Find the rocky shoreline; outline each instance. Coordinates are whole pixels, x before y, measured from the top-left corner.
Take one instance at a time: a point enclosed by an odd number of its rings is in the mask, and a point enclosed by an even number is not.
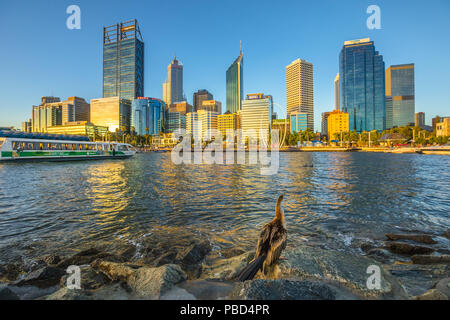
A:
[[[254,253],[246,248],[214,248],[204,237],[187,234],[177,234],[176,245],[171,240],[170,235],[152,234],[139,246],[130,245],[112,250],[105,248],[88,248],[67,256],[52,254],[36,259],[27,266],[16,263],[0,265],[0,299],[76,300],[117,299],[182,299],[186,300],[219,299],[254,299],[258,300],[277,299],[312,300],[369,299],[450,299],[450,256],[445,248],[437,247],[436,236],[409,233],[387,234],[382,246],[369,242],[360,244],[362,255],[314,246],[303,245],[287,248],[279,265],[271,275],[258,274],[255,280],[241,283],[235,281],[237,274],[253,257]],[[72,265],[79,266],[81,271],[81,289],[68,289],[66,285],[69,275],[65,270]],[[380,287],[369,289],[367,283],[371,275],[368,271],[369,266],[376,266],[381,274]],[[450,237],[450,229],[441,236],[446,242]]]

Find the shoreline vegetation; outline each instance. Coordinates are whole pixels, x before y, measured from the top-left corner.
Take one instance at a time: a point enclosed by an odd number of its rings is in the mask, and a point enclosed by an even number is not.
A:
[[[283,147],[278,150],[278,152],[361,152],[384,153],[407,154],[429,154],[450,155],[450,146],[421,147],[400,147],[396,148],[380,147],[356,147],[322,146],[315,147]],[[172,151],[172,148],[163,148],[155,149],[137,148],[138,152],[168,152]],[[238,150],[234,148],[233,152],[237,152]],[[197,152],[196,150],[192,149],[192,152]],[[245,151],[246,152],[250,151],[247,148]],[[266,151],[270,153],[270,149]]]
[[[327,248],[326,244],[313,246],[304,245],[292,247],[288,245],[279,264],[271,274],[258,273],[254,280],[238,283],[235,278],[254,256],[254,252],[240,247],[219,248],[211,245],[206,236],[176,229],[178,240],[174,243],[171,235],[166,232],[152,232],[139,247],[131,244],[118,246],[113,249],[105,247],[80,248],[62,256],[57,253],[36,258],[28,265],[18,262],[0,265],[0,299],[72,300],[123,299],[211,300],[216,299],[259,300],[281,300],[285,299],[304,300],[385,299],[448,300],[450,296],[450,253],[448,249],[450,229],[440,235],[420,234],[409,232],[398,234],[386,234],[383,239],[358,243],[360,255]],[[81,289],[68,289],[66,285],[69,275],[66,271],[72,264],[81,268]],[[378,266],[381,274],[380,288],[368,290],[368,266]]]

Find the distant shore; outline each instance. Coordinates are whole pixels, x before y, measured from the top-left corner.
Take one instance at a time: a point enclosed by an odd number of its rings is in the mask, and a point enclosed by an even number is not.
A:
[[[385,153],[408,154],[431,154],[450,155],[450,147],[403,147],[399,148],[377,147],[324,147],[321,146],[317,147],[284,147],[278,150],[280,152],[366,152]],[[147,150],[139,150],[139,152],[169,152],[173,149],[149,149]],[[239,150],[235,149],[232,151],[236,152]],[[250,150],[245,150],[246,153]],[[194,149],[193,152],[197,152]]]

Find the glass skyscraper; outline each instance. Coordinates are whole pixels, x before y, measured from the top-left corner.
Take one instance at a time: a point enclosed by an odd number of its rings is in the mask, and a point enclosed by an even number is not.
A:
[[[175,103],[186,101],[184,97],[183,90],[183,65],[175,56],[174,58],[168,67],[168,75],[166,80],[163,84],[163,99],[168,106]]]
[[[241,50],[239,55],[230,67],[226,70],[226,110],[232,113],[236,113],[241,110],[242,106],[243,94],[243,54]]]
[[[131,101],[136,98],[144,96],[144,44],[137,20],[133,20],[110,26],[104,28],[103,35],[103,98],[116,96],[127,99]]]
[[[375,51],[374,42],[367,38],[358,40],[346,41],[340,53],[339,65],[340,105],[342,111],[349,113],[349,131],[356,130],[357,132],[377,130],[381,131],[385,129],[386,116],[385,99],[385,66],[382,55]]]
[[[179,112],[167,112],[167,118],[165,132],[168,133],[173,133],[175,130],[180,129],[186,129],[186,115],[183,114]]]
[[[133,101],[131,107],[131,126],[135,133],[139,135],[157,135],[161,132],[163,132],[164,122],[164,116],[166,112],[166,105],[161,99],[143,97],[139,97]]]
[[[390,111],[387,115],[387,120],[386,122],[387,128],[405,126],[409,125],[415,122],[415,94],[414,71],[414,64],[405,64],[401,65],[393,65],[388,68],[385,73],[386,81],[386,104],[390,106]]]

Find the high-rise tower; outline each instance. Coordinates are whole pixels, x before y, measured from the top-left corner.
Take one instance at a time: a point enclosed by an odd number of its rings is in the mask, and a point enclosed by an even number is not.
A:
[[[242,45],[241,48],[240,53],[231,66],[227,69],[226,74],[226,110],[232,113],[236,113],[242,109],[243,91],[243,60]]]
[[[410,125],[410,124],[415,122],[415,94],[414,71],[414,64],[403,64],[401,65],[393,65],[388,68],[385,73],[386,85],[386,104],[389,105],[390,111],[387,116],[387,124],[398,127]]]
[[[119,96],[121,98],[132,100],[138,97],[144,96],[144,44],[137,20],[132,20],[122,23],[104,27],[103,34],[103,98]]]
[[[367,38],[358,40],[346,41],[340,53],[339,62],[340,109],[345,112],[349,112],[349,131],[356,130],[357,132],[377,130],[381,131],[385,129],[386,123],[385,88],[385,66],[382,55],[375,51],[374,42]]]
[[[183,66],[179,60],[178,61],[175,54],[174,58],[168,67],[168,75],[166,80],[163,84],[163,99],[168,106],[175,103],[184,101],[183,88]]]
[[[314,131],[314,102],[313,79],[313,64],[301,59],[297,59],[287,66],[286,67],[286,87],[287,109],[287,116],[289,119],[292,112],[307,113],[307,127]]]

